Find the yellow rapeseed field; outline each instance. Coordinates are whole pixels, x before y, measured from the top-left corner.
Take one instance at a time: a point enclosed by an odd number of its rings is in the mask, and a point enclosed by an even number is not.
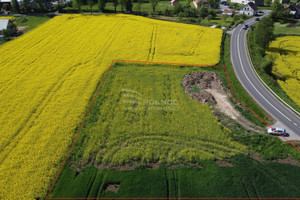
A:
[[[300,36],[286,36],[278,38],[270,44],[269,50],[267,53],[275,58],[275,65],[273,68],[273,73],[280,77],[282,80],[278,79],[278,83],[291,99],[300,107],[300,92],[299,94],[300,88]]]
[[[13,16],[0,16],[0,19],[4,19],[15,20],[15,17]]]
[[[81,15],[64,15],[56,17],[28,33],[0,47],[0,171],[0,199],[7,199],[11,200],[24,199],[28,200],[44,196],[59,168],[75,135],[75,129],[82,121],[92,95],[103,74],[108,68],[113,59],[127,59],[131,60],[190,63],[214,65],[219,62],[220,47],[222,30],[182,24],[153,20],[141,17],[120,14],[116,15],[87,16]]]

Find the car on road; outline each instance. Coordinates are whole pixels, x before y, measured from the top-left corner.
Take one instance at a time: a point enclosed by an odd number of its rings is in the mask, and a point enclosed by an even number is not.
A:
[[[265,12],[262,11],[258,11],[258,13],[263,14]]]
[[[260,21],[260,18],[258,17],[254,20],[256,21]]]
[[[268,130],[268,134],[271,135],[281,135],[286,136],[287,134],[285,129],[284,128],[280,128],[276,127],[278,128],[269,128]]]
[[[245,24],[243,29],[246,30],[249,28],[249,25]]]

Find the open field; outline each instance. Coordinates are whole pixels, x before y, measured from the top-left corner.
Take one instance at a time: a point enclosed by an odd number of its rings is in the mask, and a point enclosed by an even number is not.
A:
[[[96,100],[71,152],[71,161],[73,165],[80,166],[88,164],[96,165],[101,164],[112,164],[119,165],[131,163],[135,161],[145,163],[166,163],[173,164],[183,162],[197,162],[210,159],[222,159],[242,152],[246,147],[236,142],[232,142],[228,137],[232,133],[219,123],[207,104],[202,105],[188,96],[181,84],[182,78],[187,74],[197,71],[212,71],[222,75],[225,82],[224,68],[209,67],[140,65],[125,63],[123,64],[116,64],[112,67],[99,96]]]
[[[278,22],[274,23],[274,34],[279,35],[300,35],[300,22],[294,21],[295,22],[287,23],[283,23],[283,24]]]
[[[274,162],[269,162],[263,159],[275,160],[281,158],[287,158],[291,155],[300,161],[299,152],[293,147],[288,144],[281,142],[278,138],[259,134],[251,135],[247,134],[236,137],[227,129],[223,127],[220,133],[221,124],[215,122],[208,104],[201,105],[184,93],[181,83],[182,77],[194,71],[211,71],[220,75],[222,82],[227,81],[222,68],[182,66],[145,65],[128,63],[117,63],[111,69],[105,81],[86,121],[72,149],[68,162],[63,169],[49,197],[127,197],[240,197],[296,197],[300,194],[298,178],[294,177],[293,173],[298,173],[300,167]],[[149,100],[158,101],[162,99],[177,101],[176,105],[152,105]],[[263,157],[255,156],[260,162],[253,160],[242,152],[252,155],[254,151]],[[194,167],[187,167],[191,161],[195,163]],[[220,154],[221,149],[225,149],[224,154]],[[112,191],[108,188],[112,188],[118,191]],[[243,151],[236,150],[243,147]]]
[[[281,37],[270,43],[267,54],[273,58],[275,64],[272,69],[273,74],[278,77],[277,81],[282,88],[293,101],[300,107],[300,92],[299,94],[300,88],[300,36],[284,36],[286,37]]]
[[[75,129],[82,120],[91,97],[102,75],[113,59],[124,59],[168,62],[191,63],[213,65],[219,62],[222,31],[216,29],[159,21],[128,15],[107,15],[95,16],[73,15],[65,15],[56,17],[24,35],[0,47],[0,138],[0,199],[33,199],[42,196],[56,173],[74,135]]]
[[[162,197],[166,198],[170,197],[209,198],[215,197],[232,198],[259,198],[278,198],[299,197],[300,193],[300,167],[274,162],[259,162],[244,155],[238,155],[223,163],[217,163],[211,160],[201,162],[201,165],[197,167],[176,167],[168,168],[164,166],[154,169],[150,169],[145,166],[141,166],[133,170],[128,170],[118,171],[106,169],[100,169],[90,166],[86,167],[79,172],[66,167],[63,171],[50,197],[88,197],[92,198],[99,197],[117,197],[121,198],[140,197]],[[113,185],[118,186],[118,191],[108,189]]]
[[[27,16],[25,17],[27,21],[23,22],[21,22],[17,19],[20,19],[20,17],[16,17],[16,20],[17,26],[26,26],[25,30],[22,32],[27,32],[35,28],[39,25],[43,24],[44,23],[50,19],[51,19],[50,17],[46,16]]]

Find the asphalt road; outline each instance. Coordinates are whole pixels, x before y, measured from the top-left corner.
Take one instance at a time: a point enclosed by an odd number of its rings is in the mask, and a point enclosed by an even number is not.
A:
[[[247,49],[247,45],[246,36],[247,30],[243,29],[245,24],[252,25],[256,23],[255,17],[248,20],[242,24],[238,26],[232,31],[231,40],[231,60],[236,74],[239,80],[243,86],[246,90],[258,104],[266,110],[277,122],[270,126],[274,127],[278,127],[285,128],[289,136],[286,137],[286,139],[291,140],[300,140],[300,117],[276,98],[262,83],[256,75],[252,67],[252,63],[248,56]],[[281,139],[285,140],[284,138]]]

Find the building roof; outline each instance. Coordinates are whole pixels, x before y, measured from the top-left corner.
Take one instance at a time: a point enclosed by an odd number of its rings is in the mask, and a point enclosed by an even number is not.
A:
[[[257,6],[252,2],[249,2],[248,5],[254,10],[258,10]]]
[[[2,29],[7,29],[9,23],[9,19],[0,19],[0,31],[4,30]]]

